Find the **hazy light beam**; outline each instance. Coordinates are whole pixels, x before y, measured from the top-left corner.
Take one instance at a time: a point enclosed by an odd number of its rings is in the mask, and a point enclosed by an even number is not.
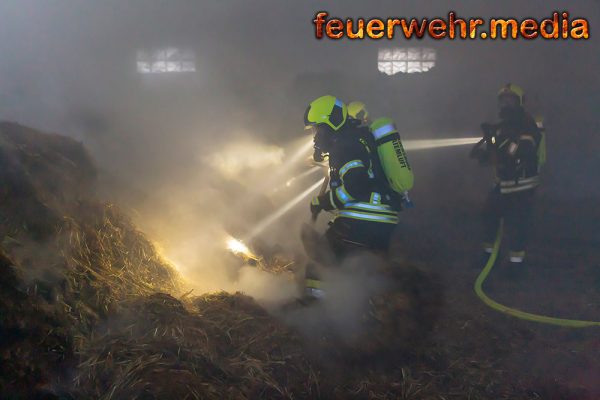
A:
[[[272,191],[274,184],[288,178],[291,170],[301,161],[307,159],[310,154],[313,147],[312,139],[309,141],[304,142],[290,154],[285,156],[283,163],[275,168],[273,174],[260,184],[257,191],[260,193]]]
[[[474,144],[480,141],[482,137],[471,137],[469,138],[462,138],[440,139],[409,140],[403,140],[402,143],[405,150],[419,150],[439,148],[446,147],[458,146],[463,145]]]
[[[261,221],[257,223],[253,230],[246,236],[246,242],[251,239],[255,237],[267,228],[292,209],[305,198],[307,197],[321,186],[325,178],[320,179],[304,191],[285,204],[280,208],[272,214]]]
[[[291,178],[283,184],[272,191],[273,193],[278,192],[288,187],[291,187],[296,181],[301,179],[314,173],[322,170],[324,168],[320,166],[314,166],[307,170],[302,172],[299,174]]]

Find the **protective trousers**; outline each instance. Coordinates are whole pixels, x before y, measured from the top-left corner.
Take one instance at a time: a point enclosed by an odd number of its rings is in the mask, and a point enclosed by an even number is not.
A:
[[[320,241],[320,245],[327,247],[315,252],[319,255],[307,265],[305,277],[306,279],[306,287],[309,289],[322,289],[320,269],[330,267],[340,263],[343,258],[354,252],[363,251],[370,251],[387,253],[389,249],[392,235],[396,225],[394,224],[380,223],[342,218],[336,218],[331,224],[324,236]]]
[[[489,193],[483,212],[483,217],[485,232],[486,247],[494,243],[501,219],[504,219],[504,236],[510,246],[511,260],[518,262],[519,258],[522,260],[525,255],[525,251],[533,220],[533,213],[534,189],[521,191],[507,194],[501,194],[498,186]]]

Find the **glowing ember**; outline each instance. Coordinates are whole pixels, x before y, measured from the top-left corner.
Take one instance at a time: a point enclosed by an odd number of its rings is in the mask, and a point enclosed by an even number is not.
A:
[[[231,237],[227,239],[227,247],[232,253],[236,254],[240,254],[249,258],[255,258],[255,257],[248,247],[241,241],[232,237]]]

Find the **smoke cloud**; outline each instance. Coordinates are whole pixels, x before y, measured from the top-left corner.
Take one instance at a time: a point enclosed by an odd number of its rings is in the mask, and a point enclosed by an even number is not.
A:
[[[600,166],[597,153],[600,124],[596,110],[600,101],[599,46],[593,30],[600,22],[600,9],[598,1],[545,1],[461,2],[458,16],[507,16],[543,18],[567,7],[570,14],[586,17],[591,22],[591,41],[500,41],[338,42],[314,39],[312,19],[321,8],[337,16],[447,16],[448,2],[382,1],[375,4],[358,1],[331,2],[221,1],[198,2],[145,0],[88,2],[25,0],[5,0],[0,9],[0,118],[75,137],[92,151],[102,172],[103,195],[131,209],[139,225],[162,246],[165,254],[194,282],[198,290],[245,290],[259,296],[287,284],[228,262],[224,243],[227,235],[244,236],[260,221],[308,187],[317,177],[305,176],[286,189],[285,183],[308,168],[302,155],[293,169],[285,169],[303,138],[302,116],[309,101],[323,94],[335,94],[345,101],[361,100],[367,104],[371,115],[393,117],[406,141],[474,137],[482,120],[495,120],[496,89],[509,80],[526,88],[529,110],[545,115],[550,159],[562,161],[548,164],[545,174],[545,195],[556,199],[593,198],[600,194],[596,173]],[[481,201],[480,189],[489,183],[488,172],[476,170],[466,159],[466,146],[408,153],[418,181],[411,195],[420,210],[438,210],[453,200],[475,206]],[[394,46],[428,46],[437,50],[437,64],[427,73],[387,76],[376,70],[379,47]],[[172,47],[186,49],[195,54],[195,72],[138,74],[135,56],[141,51]],[[292,254],[299,251],[298,226],[308,219],[307,204],[299,204],[277,224],[261,232],[260,239],[271,247],[280,246]],[[429,230],[425,211],[403,216],[403,224]]]

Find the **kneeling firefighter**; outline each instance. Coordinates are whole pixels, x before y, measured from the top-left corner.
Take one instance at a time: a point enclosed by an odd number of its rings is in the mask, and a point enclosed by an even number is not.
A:
[[[500,222],[504,218],[510,249],[509,260],[512,265],[521,265],[525,258],[526,245],[532,222],[534,193],[540,182],[539,175],[540,169],[545,160],[545,136],[539,125],[523,107],[524,92],[518,85],[507,84],[498,91],[498,101],[500,122],[494,124],[486,123],[482,124],[484,138],[471,150],[471,157],[478,159],[481,164],[491,164],[495,167],[496,182],[487,199],[484,209],[484,218],[485,238],[484,249],[485,253],[491,253]]]
[[[347,106],[341,101],[333,96],[323,96],[311,102],[306,111],[304,120],[306,128],[311,130],[314,135],[314,160],[320,162],[328,157],[330,178],[328,190],[312,199],[310,208],[314,218],[323,210],[334,212],[335,216],[325,234],[325,239],[337,260],[354,250],[363,249],[387,252],[392,234],[398,222],[398,213],[401,209],[401,197],[391,188],[378,156],[378,144],[368,128],[355,119],[348,118]],[[316,268],[307,268],[306,281],[306,294],[313,297],[321,297],[324,293]],[[387,136],[399,137],[397,130],[391,125]]]

